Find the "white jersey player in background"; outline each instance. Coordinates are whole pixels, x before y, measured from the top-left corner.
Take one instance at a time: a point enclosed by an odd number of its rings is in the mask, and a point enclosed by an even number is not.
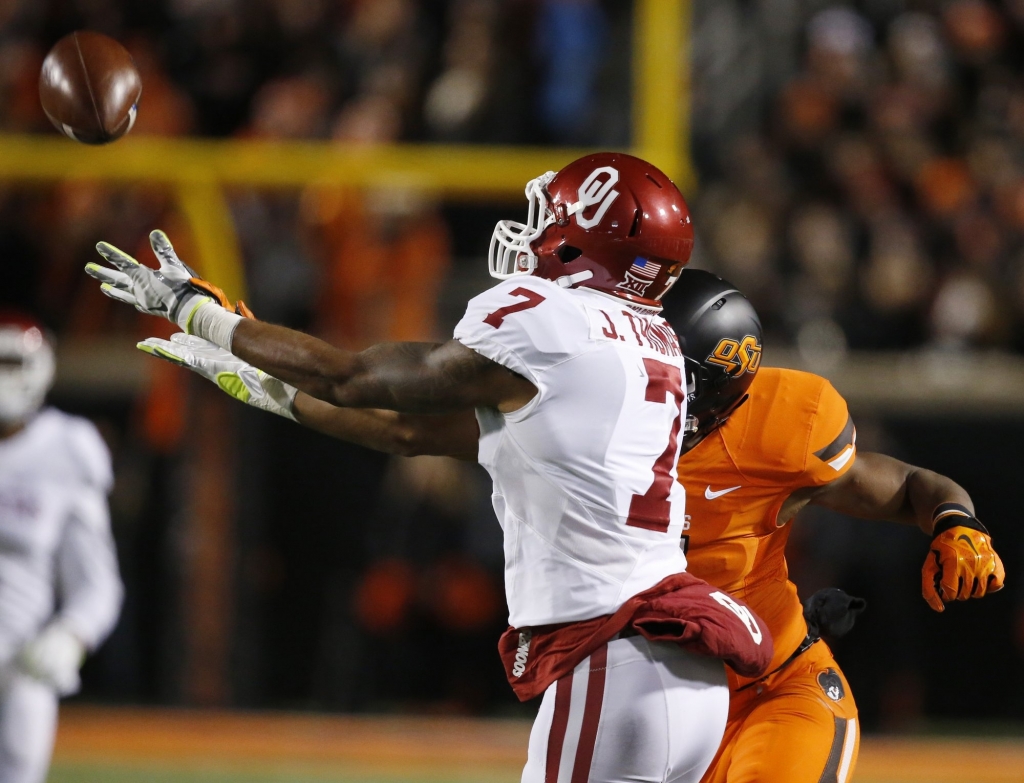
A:
[[[108,450],[91,422],[41,405],[54,375],[54,351],[39,327],[23,319],[0,315],[0,780],[4,783],[40,783],[46,778],[56,726],[59,697],[79,690],[79,669],[87,652],[96,648],[111,630],[119,614],[123,592],[112,539],[106,497],[113,481]]]
[[[161,266],[157,273],[102,242],[97,250],[117,271],[93,263],[86,268],[109,296],[178,323],[189,334],[141,343],[142,349],[196,369],[242,400],[326,431],[339,408],[362,408],[432,415],[443,428],[454,411],[476,409],[480,435],[477,457],[493,476],[493,504],[504,531],[506,592],[511,617],[501,647],[510,683],[522,699],[545,693],[531,739],[523,783],[577,783],[581,781],[698,781],[719,745],[729,704],[722,660],[695,654],[664,638],[701,637],[703,620],[714,638],[691,646],[756,670],[770,657],[771,638],[745,608],[686,573],[681,548],[685,493],[675,480],[685,402],[683,361],[675,335],[659,315],[661,299],[689,258],[694,235],[685,203],[675,186],[656,168],[627,154],[591,155],[527,185],[530,213],[526,224],[499,223],[491,247],[491,273],[504,281],[471,301],[452,341],[442,344],[380,344],[358,354],[336,349],[307,335],[232,314],[222,294],[181,264],[161,231],[151,235]],[[643,616],[657,620],[658,633],[644,628]],[[673,623],[688,630],[675,636],[663,630]],[[368,420],[393,413],[367,410]]]

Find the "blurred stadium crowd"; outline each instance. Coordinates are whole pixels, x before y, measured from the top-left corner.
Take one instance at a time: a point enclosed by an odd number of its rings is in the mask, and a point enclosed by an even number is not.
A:
[[[701,185],[692,197],[698,241],[694,264],[717,271],[741,287],[763,314],[769,341],[813,350],[1024,347],[1024,1],[912,0],[695,0],[692,23],[692,147]],[[356,709],[402,704],[478,712],[513,703],[492,646],[503,625],[500,537],[479,469],[450,461],[391,459],[339,444],[230,403],[174,367],[159,364],[145,393],[130,400],[57,399],[100,420],[113,447],[118,481],[111,503],[129,596],[121,626],[86,675],[87,695],[119,699]],[[622,0],[0,0],[0,133],[53,133],[36,98],[39,66],[48,47],[69,30],[90,27],[123,40],[141,68],[144,90],[135,134],[334,140],[363,144],[415,141],[629,147],[632,3]],[[258,315],[354,348],[383,340],[444,337],[470,295],[488,284],[483,255],[495,218],[522,215],[525,203],[446,204],[400,189],[360,192],[321,186],[300,192],[232,188],[230,200],[244,255],[251,305]],[[123,342],[151,335],[155,324],[102,297],[81,270],[100,238],[147,258],[146,233],[162,226],[185,259],[195,256],[172,194],[155,187],[83,183],[34,186],[0,183],[0,303],[34,310],[66,341],[120,334]],[[924,698],[914,671],[933,625],[898,600],[879,612],[901,630],[892,672],[862,671],[904,703],[887,706],[864,688],[867,725],[882,712],[919,716]],[[906,600],[918,603],[916,530],[889,534],[907,562],[875,561],[879,580],[898,567]],[[852,531],[824,553],[852,570],[852,555],[874,556]],[[812,570],[813,587],[834,583],[838,571]],[[961,461],[944,466],[957,479],[968,466]],[[823,543],[794,542],[817,556]],[[934,444],[911,427],[907,440]]]
[[[50,42],[70,30],[85,27],[111,34],[128,45],[144,74],[146,110],[135,130],[149,133],[327,138],[368,143],[413,140],[624,145],[629,121],[622,116],[622,88],[628,88],[628,3],[496,0],[167,0],[145,4],[111,0],[36,3],[7,0],[0,9],[6,99],[2,125],[8,130],[44,129],[34,95],[37,67]],[[539,53],[557,52],[553,59]]]
[[[776,341],[828,348],[1024,348],[1024,89],[1020,76],[1024,5],[1019,2],[867,0],[855,6],[813,0],[702,0],[693,4],[693,149],[703,187],[693,197],[699,241],[695,264],[713,268],[741,286],[756,302]],[[13,132],[49,130],[35,96],[37,70],[48,43],[67,30],[90,26],[126,41],[143,71],[145,94],[135,133],[327,139],[368,144],[407,141],[626,146],[629,141],[629,4],[585,0],[348,0],[176,0],[141,4],[106,0],[35,3],[6,0],[0,13],[0,128]],[[414,195],[389,193],[361,198],[339,193],[329,198],[235,200],[255,298],[271,319],[315,309],[316,289],[348,301],[378,278],[380,260],[344,266],[331,261],[374,244],[403,259],[391,267],[410,277],[410,291],[441,277],[449,255],[452,221]],[[132,216],[77,188],[37,204],[5,205],[5,237],[43,210],[77,239],[91,222],[116,213],[119,234],[133,233]],[[407,299],[396,303],[401,334],[431,332],[432,320]],[[353,309],[320,307],[322,327],[331,334],[365,338],[337,313]],[[360,229],[376,219],[388,230]]]
[[[726,1],[698,3],[694,34],[694,149],[704,178],[695,218],[706,259],[753,298],[778,331],[801,344],[886,349],[932,345],[946,350],[993,346],[1024,350],[1024,83],[1021,78],[1024,5],[1019,2],[867,0],[857,5],[774,0],[752,3]]]

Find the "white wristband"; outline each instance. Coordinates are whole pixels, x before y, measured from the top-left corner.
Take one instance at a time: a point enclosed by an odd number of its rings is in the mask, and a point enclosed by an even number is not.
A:
[[[196,307],[188,318],[186,331],[191,334],[210,341],[230,352],[233,333],[242,317],[225,309],[211,300],[207,300]]]

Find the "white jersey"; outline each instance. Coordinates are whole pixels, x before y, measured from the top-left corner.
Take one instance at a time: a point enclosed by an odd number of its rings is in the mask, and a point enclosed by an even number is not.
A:
[[[509,414],[479,408],[480,440],[478,458],[494,479],[493,505],[504,532],[505,582],[511,625],[517,628],[588,619],[612,613],[629,598],[687,567],[679,544],[684,522],[685,490],[675,481],[685,403],[683,360],[675,334],[661,317],[641,314],[613,298],[587,289],[564,289],[546,279],[523,276],[506,280],[472,300],[454,335],[461,343],[530,380],[539,392],[524,408]]]
[[[59,618],[90,648],[96,647],[111,630],[119,613],[123,592],[113,543],[106,497],[112,485],[111,461],[107,448],[91,422],[46,408],[13,436],[0,440],[0,669],[47,623]]]

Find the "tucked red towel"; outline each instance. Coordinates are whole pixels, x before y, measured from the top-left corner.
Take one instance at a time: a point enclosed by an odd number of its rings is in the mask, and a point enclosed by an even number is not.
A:
[[[746,677],[757,677],[765,673],[773,655],[773,642],[767,626],[741,601],[690,574],[680,573],[666,578],[653,587],[631,598],[613,614],[578,622],[521,629],[508,628],[499,641],[499,649],[509,681],[519,700],[525,701],[541,694],[550,684],[574,669],[577,664],[625,628],[630,627],[649,640],[674,643],[689,651],[722,659],[739,674]]]

